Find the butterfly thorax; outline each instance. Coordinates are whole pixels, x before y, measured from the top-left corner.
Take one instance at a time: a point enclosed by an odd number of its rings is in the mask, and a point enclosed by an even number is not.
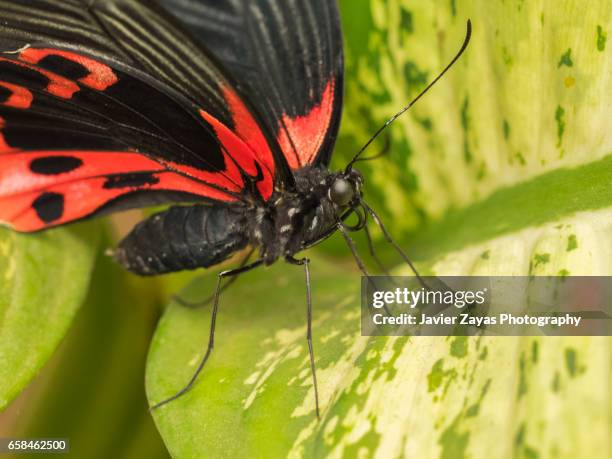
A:
[[[336,211],[333,203],[329,198],[329,188],[337,174],[321,167],[306,167],[297,171],[295,176],[296,190],[276,192],[266,205],[256,208],[253,214],[251,228],[250,240],[252,245],[260,247],[261,257],[266,264],[271,264],[279,258],[292,255],[313,244],[325,236],[334,225],[336,220]]]

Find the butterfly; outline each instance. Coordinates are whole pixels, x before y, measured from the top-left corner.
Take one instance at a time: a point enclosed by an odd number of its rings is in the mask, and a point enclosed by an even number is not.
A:
[[[337,3],[331,0],[156,0],[31,0],[27,2],[0,1],[0,223],[20,232],[33,232],[124,209],[162,204],[175,204],[141,222],[118,244],[113,257],[126,269],[144,276],[215,266],[248,246],[259,250],[255,261],[246,258],[238,268],[220,273],[214,297],[210,337],[206,353],[190,382],[181,391],[153,406],[158,407],[184,394],[191,388],[212,351],[222,280],[281,259],[305,269],[308,313],[308,341],[318,415],[319,409],[311,331],[311,294],[309,260],[296,255],[340,230],[363,272],[367,274],[348,232],[366,228],[367,217],[371,217],[408,262],[407,258],[363,199],[364,177],[353,167],[369,144],[443,75],[465,49],[471,30],[455,59],[416,99],[382,127],[343,170],[331,172],[328,168],[341,119],[344,75],[342,34]],[[354,213],[359,221],[349,226],[347,218]]]

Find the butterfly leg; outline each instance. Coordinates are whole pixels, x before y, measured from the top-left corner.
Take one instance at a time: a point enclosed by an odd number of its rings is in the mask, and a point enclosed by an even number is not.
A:
[[[340,219],[337,223],[337,227],[344,237],[359,268],[362,273],[362,275],[366,277],[369,283],[373,286],[375,290],[378,290],[378,287],[374,279],[368,273],[362,260],[357,251],[355,243],[348,233],[348,230]],[[383,308],[388,316],[391,316],[392,314],[387,305],[384,303]]]
[[[367,271],[363,262],[357,251],[355,243],[348,233],[348,229],[347,228],[342,221],[339,220],[336,226],[343,236],[359,268],[363,275],[370,279],[371,277]]]
[[[387,242],[391,244],[413,271],[419,282],[426,290],[437,290],[445,292],[448,291],[453,292],[454,290],[443,282],[442,280],[434,278],[432,280],[433,284],[429,285],[420,275],[414,265],[405,253],[392,237],[374,210],[368,206],[365,202],[361,201],[361,203],[368,214],[370,215],[381,230]]]
[[[408,257],[401,247],[397,244],[388,231],[378,216],[373,209],[368,206],[363,200],[361,203],[368,214],[370,215],[381,230],[386,241],[391,244],[409,266],[423,287],[427,289],[430,289],[418,272],[416,268],[412,262]]]
[[[179,304],[184,307],[193,309],[197,308],[202,307],[210,303],[214,298],[214,294],[204,300],[196,302],[191,302],[183,299],[177,295],[173,295],[172,299]],[[220,294],[224,291],[238,279],[237,275],[231,277],[228,281],[224,283],[220,289]],[[239,264],[238,269],[244,267],[254,252],[254,249],[251,249]]]
[[[367,242],[370,254],[372,258],[376,263],[381,271],[388,277],[391,277],[391,275],[387,268],[385,267],[376,254],[373,243],[371,235],[367,225],[363,227]]]
[[[207,361],[214,347],[215,330],[217,314],[218,310],[220,293],[222,289],[221,285],[223,278],[236,276],[240,274],[251,270],[263,264],[263,260],[260,259],[238,268],[222,272],[218,274],[217,282],[211,316],[211,321],[208,344],[205,354],[191,378],[189,382],[180,390],[172,396],[152,406],[150,409],[154,410],[180,397],[191,389],[198,377]]]
[[[316,375],[316,371],[313,346],[312,341],[312,308],[311,289],[310,272],[309,265],[310,261],[307,257],[299,260],[289,256],[290,257],[286,257],[286,261],[291,264],[304,266],[306,285],[307,313],[307,340],[309,352],[311,370],[313,381],[315,400],[315,404],[317,419],[320,419],[318,387]]]

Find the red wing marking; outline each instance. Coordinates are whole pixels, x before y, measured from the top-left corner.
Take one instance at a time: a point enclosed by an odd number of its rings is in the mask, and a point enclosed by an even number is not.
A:
[[[30,107],[32,103],[33,99],[33,95],[29,90],[21,86],[6,82],[0,81],[0,86],[8,89],[12,93],[5,101],[0,104],[6,106],[19,109],[26,109]],[[2,126],[0,124],[0,129]]]
[[[108,177],[94,177],[47,187],[43,194],[39,191],[23,193],[15,196],[0,197],[0,221],[8,223],[10,227],[18,231],[27,232],[35,231],[71,222],[85,217],[92,214],[109,202],[120,197],[139,190],[179,191],[222,201],[231,201],[235,199],[214,188],[202,185],[172,172],[164,171],[151,174],[156,180],[147,185],[135,187],[109,188],[104,186],[108,183]],[[49,196],[58,198],[60,207],[52,220],[43,221],[35,206],[36,201],[43,196]]]
[[[180,171],[182,173],[197,180],[213,184],[235,193],[240,193],[243,189],[243,180],[241,176],[240,171],[233,161],[227,158],[227,154],[223,152],[225,159],[226,168],[223,173],[215,172],[208,172],[194,167],[181,164],[166,160],[160,160],[168,169]]]
[[[45,89],[48,93],[63,99],[70,99],[79,89],[79,85],[75,83],[75,82],[51,72],[13,59],[7,59],[3,57],[0,57],[0,62],[6,62],[33,70],[43,75],[49,79],[49,83]]]
[[[152,170],[164,170],[163,166],[158,162],[152,160],[141,154],[120,152],[68,151],[40,151],[36,152],[15,152],[1,156],[0,162],[0,197],[35,190],[42,190],[50,186],[96,176]],[[80,160],[81,165],[73,170],[58,174],[39,174],[31,172],[30,165],[39,158],[51,158],[67,156]]]
[[[34,231],[74,221],[92,214],[110,201],[133,192],[146,190],[176,191],[226,202],[237,201],[236,197],[230,193],[183,175],[178,171],[169,170],[164,165],[141,154],[132,152],[68,151],[43,151],[37,152],[15,152],[0,156],[0,221],[19,231]]]
[[[89,75],[79,79],[80,83],[88,87],[96,90],[103,91],[118,82],[118,78],[114,72],[109,66],[84,56],[72,52],[54,49],[46,49],[28,48],[21,52],[19,58],[25,62],[36,65],[43,59],[49,56],[58,56],[71,61],[80,65],[89,71]]]
[[[213,127],[218,138],[224,148],[239,167],[252,177],[258,176],[261,171],[263,177],[257,184],[258,190],[265,201],[272,195],[274,183],[273,179],[275,168],[271,150],[259,126],[247,108],[234,91],[224,86],[222,90],[231,113],[235,131],[231,130],[205,111],[200,109],[201,116]],[[264,166],[258,170],[257,163]]]
[[[79,89],[78,84],[73,81],[46,70],[40,68],[17,60],[0,57],[0,62],[8,62],[11,64],[23,67],[35,71],[48,78],[49,82],[45,90],[52,95],[65,99],[70,99]]]
[[[312,163],[324,141],[332,117],[334,96],[334,81],[330,80],[325,89],[320,103],[312,108],[308,115],[291,118],[284,113],[277,137],[278,142],[291,168],[296,169]]]
[[[236,134],[248,145],[255,156],[273,175],[274,172],[274,162],[271,150],[259,126],[247,108],[236,93],[231,88],[223,87],[222,89],[224,97],[228,104],[234,122]]]

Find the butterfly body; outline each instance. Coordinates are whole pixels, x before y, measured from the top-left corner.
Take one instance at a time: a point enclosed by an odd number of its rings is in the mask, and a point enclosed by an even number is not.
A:
[[[154,215],[140,222],[120,243],[114,254],[114,258],[126,269],[140,275],[155,275],[184,270],[211,267],[225,260],[237,251],[243,249],[248,243],[248,236],[245,232],[248,219],[244,208],[233,206],[194,205],[190,206],[174,206],[165,211]]]
[[[261,261],[268,265],[283,257],[292,257],[302,250],[316,244],[334,231],[337,223],[337,215],[341,207],[332,199],[330,191],[338,179],[345,175],[340,172],[333,173],[325,168],[307,167],[296,172],[296,189],[292,191],[276,191],[269,201],[261,204],[205,205],[175,206],[163,212],[158,213],[139,223],[120,244],[113,256],[124,268],[141,275],[155,275],[176,271],[209,267],[216,265],[247,246],[259,248]],[[361,185],[358,176],[352,174],[349,178],[352,190],[358,191]]]

